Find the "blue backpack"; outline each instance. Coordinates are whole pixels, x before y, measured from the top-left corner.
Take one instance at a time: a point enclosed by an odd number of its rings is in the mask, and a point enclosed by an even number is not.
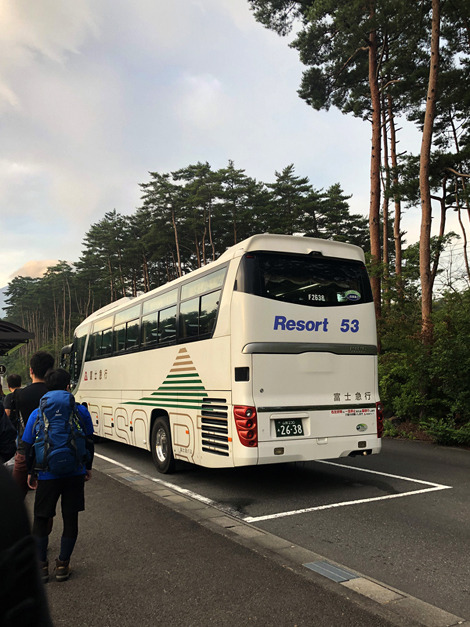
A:
[[[87,460],[86,437],[84,426],[76,408],[74,396],[66,391],[56,390],[47,393],[41,399],[37,418],[33,426],[33,433],[36,433],[34,447],[36,459],[36,469],[49,472],[58,476],[63,476],[83,469]]]

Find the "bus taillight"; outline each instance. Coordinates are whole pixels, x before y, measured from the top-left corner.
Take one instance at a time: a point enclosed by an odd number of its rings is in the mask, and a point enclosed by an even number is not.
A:
[[[234,406],[234,416],[238,434],[241,444],[248,447],[257,447],[257,416],[255,407],[243,406]]]
[[[379,438],[383,437],[384,425],[383,406],[381,402],[377,402],[376,405],[377,428],[377,437]]]

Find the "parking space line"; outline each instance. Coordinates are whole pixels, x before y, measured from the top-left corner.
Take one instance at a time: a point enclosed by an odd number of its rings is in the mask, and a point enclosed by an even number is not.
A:
[[[251,523],[274,519],[301,514],[353,505],[397,498],[413,495],[448,489],[450,489],[450,486],[438,486],[402,493],[368,498],[336,503],[308,508],[277,513],[268,515],[253,517],[244,517],[243,520],[248,523]]]
[[[121,463],[111,458],[95,453],[94,456],[134,473],[157,484],[167,487],[179,493],[204,503],[222,510],[222,507],[216,502],[195,492],[163,480],[151,476],[141,472],[131,467]],[[223,508],[224,511],[229,511],[228,508]]]
[[[387,477],[420,484],[432,486],[437,488],[438,487],[443,489],[446,488],[450,489],[453,486],[445,486],[445,485],[407,477],[400,476],[373,470],[354,467],[324,460],[315,460],[316,464],[317,463],[325,464],[342,468],[347,468],[353,470],[372,474],[376,474]]]
[[[410,491],[398,494],[387,495],[330,504],[277,513],[268,515],[253,517],[246,517],[242,519],[246,522],[251,523],[274,519],[306,513],[341,507],[391,499],[449,489],[453,487],[413,478],[396,475],[368,469],[354,467],[324,460],[314,460],[318,463],[344,468],[360,472],[363,472],[414,483],[430,486],[431,487],[418,490]]]
[[[215,508],[241,520],[247,523],[252,523],[275,519],[317,511],[392,499],[397,498],[449,489],[453,487],[417,479],[395,475],[367,469],[353,467],[323,460],[317,460],[317,463],[325,464],[356,471],[369,473],[396,479],[429,486],[430,487],[398,494],[394,494],[323,505],[278,513],[259,516],[242,516],[238,511],[223,505],[209,498],[187,489],[167,481],[148,475],[108,457],[95,453],[95,457],[99,458],[165,487]]]

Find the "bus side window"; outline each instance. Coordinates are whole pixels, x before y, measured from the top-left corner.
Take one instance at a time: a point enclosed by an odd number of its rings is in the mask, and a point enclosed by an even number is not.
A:
[[[125,349],[126,325],[125,323],[114,327],[113,338],[114,352],[119,352]]]
[[[158,312],[155,312],[142,318],[142,331],[141,340],[142,346],[147,346],[152,345],[157,343],[158,339]]]
[[[200,299],[198,297],[180,304],[180,320],[179,337],[182,338],[196,337],[199,333],[199,303]]]
[[[217,291],[201,297],[199,332],[200,335],[212,333],[217,314],[221,292]]]
[[[176,338],[176,306],[174,306],[163,310],[159,312],[158,337],[158,342],[163,343],[174,342]]]
[[[90,347],[90,358],[92,359],[100,357],[101,345],[101,335],[102,335],[100,331],[91,334],[89,345]]]
[[[99,352],[99,356],[106,356],[112,354],[112,329],[108,329],[102,332],[101,343],[101,348]]]
[[[137,347],[139,344],[139,319],[136,319],[127,323],[126,342],[126,350],[130,350]]]

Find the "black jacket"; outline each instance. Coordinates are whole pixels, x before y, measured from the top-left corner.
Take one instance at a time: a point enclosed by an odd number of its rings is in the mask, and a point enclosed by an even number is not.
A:
[[[13,457],[16,451],[16,441],[17,433],[10,420],[4,411],[2,406],[0,418],[0,463],[5,463]]]

